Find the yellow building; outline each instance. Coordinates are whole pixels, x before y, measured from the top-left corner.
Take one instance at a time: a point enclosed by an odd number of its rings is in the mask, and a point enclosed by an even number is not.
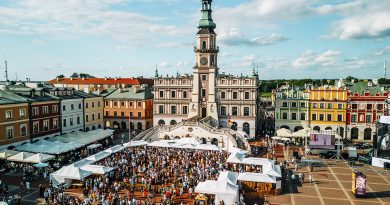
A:
[[[347,93],[347,89],[343,87],[327,86],[321,86],[323,87],[313,88],[309,90],[309,102],[310,106],[309,113],[310,119],[309,117],[310,125],[311,129],[319,131],[330,130],[336,131],[338,133],[342,136],[344,136],[346,128],[346,122],[347,118],[346,113],[348,98]]]
[[[103,129],[104,127],[103,111],[104,107],[104,103],[103,96],[93,95],[95,94],[89,94],[82,92],[77,92],[76,94],[84,98],[84,131],[88,131],[98,129]]]

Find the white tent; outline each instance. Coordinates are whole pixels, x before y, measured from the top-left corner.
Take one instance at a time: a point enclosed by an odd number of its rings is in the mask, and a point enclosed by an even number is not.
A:
[[[174,144],[172,141],[162,140],[158,141],[154,141],[148,144],[147,146],[156,147],[171,147],[172,144]]]
[[[112,154],[110,153],[115,153],[120,151],[126,148],[125,147],[125,146],[120,145],[116,145],[114,146],[109,148],[103,151],[108,153]]]
[[[241,181],[257,182],[268,183],[276,183],[276,177],[267,175],[268,174],[257,173],[245,172],[238,174],[238,180]]]
[[[78,161],[72,164],[77,167],[81,167],[86,165],[90,165],[90,164],[94,163],[94,161],[86,159],[83,159]]]
[[[280,137],[291,137],[291,131],[287,129],[283,128],[280,129],[276,131],[276,135]]]
[[[194,138],[183,138],[173,141],[177,144],[189,144],[198,145],[201,143]]]
[[[129,144],[129,142],[124,144],[125,147],[130,147],[145,146],[149,144],[149,143],[143,140],[138,140],[136,141],[131,141]]]
[[[282,141],[291,141],[291,139],[286,137],[281,138]]]
[[[195,149],[197,145],[191,144],[190,143],[184,144],[180,144],[176,143],[171,146],[173,148],[190,149]]]
[[[26,162],[33,163],[42,163],[50,160],[55,158],[55,156],[46,154],[38,153],[36,154],[35,154],[25,159]]]
[[[277,136],[270,137],[274,140],[281,140],[281,137]]]
[[[100,151],[102,152],[99,152],[86,158],[88,160],[96,162],[101,160],[111,155],[110,153],[104,151]]]
[[[299,138],[308,137],[309,135],[310,134],[306,131],[308,130],[302,129],[298,131],[293,133],[292,134],[291,136],[295,138]]]
[[[219,173],[218,181],[224,181],[228,180],[231,183],[235,185],[237,182],[238,173],[229,171],[224,171]]]
[[[200,150],[205,150],[218,151],[220,150],[219,147],[215,146],[217,145],[211,144],[202,144],[198,145],[194,148]]]
[[[102,146],[102,144],[90,144],[92,145],[88,145],[87,148],[88,149],[94,149]]]
[[[241,148],[233,147],[229,147],[228,150],[228,152],[233,153],[238,153],[236,152],[243,153],[247,153],[248,151],[240,149]]]
[[[73,165],[73,164],[71,165],[65,166],[63,167],[59,170],[53,173],[52,174],[56,176],[60,176],[68,179],[81,180],[91,175],[92,173],[91,171],[87,171]]]
[[[231,163],[242,163],[243,159],[245,158],[245,154],[238,152],[230,154],[226,162]]]
[[[94,174],[98,174],[102,175],[106,173],[110,172],[115,169],[113,167],[109,167],[98,165],[84,165],[86,166],[82,166],[81,169],[84,170],[92,172]]]
[[[227,162],[230,163],[244,164],[253,165],[262,166],[262,168],[263,174],[267,174],[271,176],[280,177],[281,177],[281,172],[280,167],[279,165],[275,165],[274,161],[269,159],[263,158],[252,157],[244,158],[244,156],[236,153],[237,154],[232,154],[228,157]]]
[[[0,157],[1,159],[5,159],[18,153],[20,152],[18,151],[11,150],[5,149],[3,150],[1,150],[0,153]]]
[[[34,155],[33,153],[25,152],[21,152],[17,154],[7,158],[7,160],[11,161],[24,162],[25,162],[25,159]]]
[[[220,200],[224,201],[226,205],[230,205],[234,204],[234,202],[238,203],[238,189],[239,191],[238,185],[236,185],[231,183],[227,180],[221,181],[205,180],[207,181],[201,182],[195,187],[195,193],[213,194],[216,196],[215,199],[215,204],[217,204]]]

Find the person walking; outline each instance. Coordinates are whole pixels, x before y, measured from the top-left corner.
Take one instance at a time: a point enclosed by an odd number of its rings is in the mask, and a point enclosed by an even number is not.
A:
[[[312,174],[311,173],[310,172],[309,177],[310,187],[314,181],[313,178]]]
[[[30,182],[28,181],[26,181],[26,188],[29,193],[30,190]]]

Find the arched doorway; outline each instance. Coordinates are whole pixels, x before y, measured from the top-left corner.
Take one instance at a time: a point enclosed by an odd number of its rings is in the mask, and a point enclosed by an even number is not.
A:
[[[289,126],[285,125],[283,125],[279,128],[282,128],[290,130]]]
[[[133,130],[134,130],[134,123],[132,122],[130,122],[130,129]]]
[[[158,121],[158,125],[165,125],[165,121],[161,119]]]
[[[178,123],[174,120],[171,120],[170,123],[170,125],[176,125]]]
[[[249,135],[250,135],[250,127],[249,123],[245,122],[244,124],[243,122],[243,131]]]
[[[294,132],[296,132],[300,130],[305,129],[301,126],[297,126],[294,128]]]
[[[137,128],[138,130],[142,130],[142,123],[140,122],[137,123]]]
[[[344,127],[340,127],[339,132],[340,135],[343,139],[344,137]]]
[[[119,123],[115,121],[113,123],[113,128],[115,129],[119,129],[120,127]]]
[[[355,127],[351,129],[351,139],[358,139],[358,137],[359,129],[356,127]]]
[[[364,140],[371,140],[371,136],[372,130],[371,128],[366,128],[364,131]]]
[[[101,124],[99,124],[98,127],[98,129],[101,129]]]
[[[231,128],[233,130],[237,131],[237,126],[238,126],[236,122],[233,122]]]
[[[92,130],[95,130],[97,128],[94,126],[92,126]]]
[[[146,129],[149,129],[150,127],[150,122],[148,120],[146,123]]]
[[[126,129],[127,125],[126,127],[126,123],[127,122],[123,121],[121,123],[121,129]]]
[[[164,138],[166,140],[170,140],[170,137],[167,135],[165,135]]]
[[[201,142],[203,142],[200,144],[207,144],[207,142],[206,138],[201,138]]]
[[[90,130],[88,126],[86,129],[86,133],[87,132]]]
[[[217,146],[218,146],[218,140],[215,138],[214,137],[211,141],[211,144],[213,144]]]
[[[324,129],[326,130],[332,130],[332,127],[329,127],[329,126]]]
[[[314,130],[319,132],[321,129],[319,126],[314,126],[313,129]]]
[[[203,118],[207,117],[207,109],[208,108],[204,107],[202,109],[202,118]]]

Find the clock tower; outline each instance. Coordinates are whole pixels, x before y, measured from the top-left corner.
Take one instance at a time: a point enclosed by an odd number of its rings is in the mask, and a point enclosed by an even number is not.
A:
[[[218,121],[218,110],[216,100],[216,77],[218,73],[217,56],[219,49],[216,45],[216,34],[214,30],[216,26],[212,19],[212,13],[211,6],[212,0],[201,0],[202,4],[202,11],[201,9],[202,17],[200,21],[199,21],[197,37],[197,44],[194,49],[195,53],[195,63],[193,74],[193,87],[192,98],[189,111],[189,118],[197,116],[201,118],[210,116]]]

